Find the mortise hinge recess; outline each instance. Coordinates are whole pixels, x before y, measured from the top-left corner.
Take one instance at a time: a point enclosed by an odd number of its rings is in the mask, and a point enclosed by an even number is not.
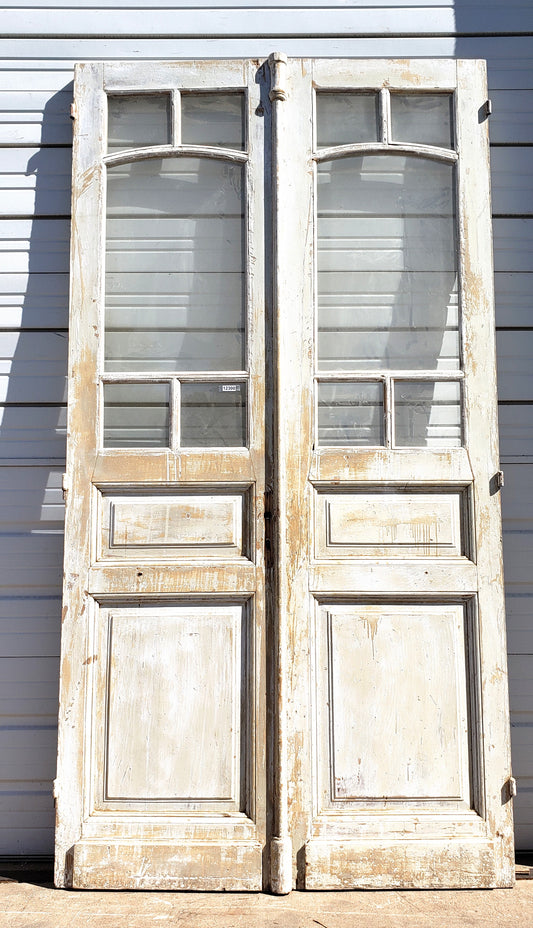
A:
[[[517,793],[517,787],[516,780],[514,777],[510,777],[508,781],[509,794],[511,798],[512,798],[516,797]]]
[[[66,500],[68,492],[70,488],[68,477],[66,473],[63,473],[62,478],[62,486],[63,500]]]
[[[280,52],[273,52],[268,59],[271,75],[271,88],[269,94],[269,98],[271,102],[278,100],[283,101],[287,99],[287,92],[285,86],[286,69],[288,60],[286,55]]]
[[[75,102],[72,102],[70,108],[70,118],[74,120],[75,119],[77,118],[77,107]]]
[[[485,107],[485,112],[487,117],[491,115],[492,113],[492,102],[490,98],[486,100]]]
[[[498,490],[502,489],[504,486],[504,474],[502,470],[500,470],[496,472],[495,476],[495,480],[496,486]]]

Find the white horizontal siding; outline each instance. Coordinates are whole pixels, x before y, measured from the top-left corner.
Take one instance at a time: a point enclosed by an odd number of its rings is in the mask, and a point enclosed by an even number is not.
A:
[[[36,655],[57,658],[59,654],[61,599],[60,589],[46,597],[32,598],[28,595],[13,597],[2,595],[1,600],[0,635],[3,656],[12,659],[19,658],[23,659]]]
[[[497,312],[499,357],[501,446],[507,479],[503,493],[514,760],[520,790],[516,806],[518,845],[533,846],[533,694],[529,694],[533,629],[533,586],[530,581],[533,552],[533,395],[531,377],[533,346],[533,219],[531,150],[522,146],[533,142],[533,42],[533,7],[518,0],[507,3],[482,0],[453,4],[447,0],[427,0],[415,7],[398,0],[371,3],[361,0],[261,2],[214,0],[208,5],[197,0],[161,0],[154,9],[143,0],[80,0],[76,3],[19,0],[0,10],[0,205],[0,296],[0,477],[0,674],[0,853],[50,853],[53,839],[53,805],[49,783],[54,771],[60,614],[62,500],[60,486],[66,426],[64,402],[67,311],[72,72],[74,61],[266,56],[276,48],[294,56],[399,57],[487,57],[493,112],[491,123]]]
[[[391,4],[386,5],[355,2],[349,6],[323,4],[309,8],[278,5],[273,11],[259,5],[219,6],[177,6],[152,8],[148,13],[144,8],[122,7],[118,11],[115,5],[95,8],[65,7],[53,15],[50,10],[27,7],[24,11],[4,8],[0,11],[0,30],[3,35],[18,36],[109,36],[137,36],[158,37],[175,35],[188,36],[260,36],[267,33],[273,36],[344,35],[421,34],[453,34],[455,29],[454,9],[450,2],[437,5],[425,3],[415,7]],[[533,11],[525,11],[524,17],[510,2],[508,14],[501,6],[489,8],[484,16],[484,32],[514,32],[524,20],[533,28]]]
[[[322,3],[298,4],[234,3],[160,3],[147,14],[146,5],[135,3],[104,3],[100,0],[98,7],[79,4],[74,7],[65,3],[21,8],[11,4],[0,11],[0,28],[3,34],[15,36],[58,36],[112,35],[161,37],[170,35],[195,36],[319,35],[325,37],[333,35],[433,34],[476,33],[480,28],[480,17],[484,33],[504,34],[533,31],[533,9],[519,0],[509,0],[504,4],[495,1],[482,3],[477,0],[466,0],[460,4],[456,15],[453,2],[422,2],[415,6],[409,6],[396,0],[370,3],[366,0],[353,0],[349,3],[337,2],[333,5]]]
[[[5,273],[0,274],[0,329],[37,328],[44,329],[49,328],[66,330],[68,326],[68,274],[66,270],[62,273],[47,272]],[[63,261],[65,260],[67,247],[65,242],[65,254]]]
[[[504,465],[511,463],[528,463],[533,462],[533,403],[522,404],[510,403],[500,403],[499,408],[500,456],[501,460]]]
[[[27,406],[4,407],[0,429],[0,466],[4,461],[18,465],[34,463],[36,466],[48,463],[64,463],[66,442],[66,406],[40,406],[35,404]]]

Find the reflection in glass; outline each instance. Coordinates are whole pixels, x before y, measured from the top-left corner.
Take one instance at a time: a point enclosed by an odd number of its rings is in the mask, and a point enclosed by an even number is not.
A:
[[[244,364],[244,199],[241,165],[218,160],[170,157],[165,159],[151,159],[113,167],[108,170],[107,221],[105,362],[107,371],[243,370]]]
[[[116,151],[149,146],[169,144],[171,140],[171,111],[169,94],[126,94],[108,96],[108,153]]]
[[[181,445],[185,447],[244,447],[246,443],[246,383],[181,383]]]
[[[461,447],[461,388],[459,382],[396,382],[395,387],[395,445],[400,446],[423,447]]]
[[[354,143],[377,141],[379,137],[378,102],[378,95],[374,93],[322,93],[317,93],[316,102],[317,116],[317,147],[326,147]]]
[[[318,443],[322,446],[343,446],[348,445],[369,446],[384,445],[383,389],[382,384],[369,382],[346,383],[342,382],[318,383]]]
[[[318,167],[318,357],[320,370],[407,369],[451,370],[459,368],[459,326],[453,165],[401,154],[373,154],[320,163]]]
[[[453,123],[453,96],[449,94],[405,94],[391,93],[392,141],[410,142],[448,148],[454,148]]]
[[[169,447],[169,384],[143,383],[137,384],[125,383],[123,384],[104,384],[104,447]]]
[[[181,144],[190,144],[223,147],[243,150],[245,146],[244,117],[244,95],[240,93],[203,93],[199,94],[181,94]]]

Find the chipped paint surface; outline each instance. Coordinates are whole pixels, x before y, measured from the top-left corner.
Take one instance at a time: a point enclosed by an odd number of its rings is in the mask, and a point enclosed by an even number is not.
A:
[[[67,523],[63,627],[56,883],[86,888],[241,889],[443,887],[507,886],[513,881],[509,741],[498,493],[489,484],[497,469],[489,202],[486,128],[476,117],[487,90],[479,62],[276,60],[274,101],[269,101],[266,69],[255,62],[116,63],[78,68],[75,153]],[[102,449],[99,397],[102,272],[94,245],[95,228],[103,229],[104,91],[203,89],[248,87],[250,131],[248,206],[250,305],[251,448],[170,450]],[[459,239],[463,328],[465,447],[453,449],[315,447],[315,215],[312,88],[350,90],[446,91],[456,93],[459,163]],[[273,240],[265,239],[264,157],[272,170]],[[274,305],[265,310],[265,250],[271,255]],[[389,146],[386,126],[374,155]]]
[[[265,843],[265,680],[263,499],[265,478],[262,378],[265,344],[261,320],[265,285],[262,258],[255,258],[251,275],[248,329],[252,334],[249,371],[259,386],[249,393],[253,414],[249,449],[176,450],[109,450],[101,448],[102,418],[99,388],[102,369],[102,260],[95,243],[104,239],[105,90],[116,93],[133,84],[143,89],[224,87],[249,89],[249,115],[259,106],[261,90],[253,63],[240,62],[163,64],[156,71],[146,64],[87,65],[77,68],[73,193],[71,327],[67,523],[65,566],[56,847],[56,884],[79,887],[260,890],[263,884],[262,850]],[[261,164],[257,154],[263,123],[255,119],[248,138],[253,154],[248,174],[250,253],[263,256]],[[229,152],[227,161],[247,161],[247,154]],[[202,146],[199,155],[214,154]]]

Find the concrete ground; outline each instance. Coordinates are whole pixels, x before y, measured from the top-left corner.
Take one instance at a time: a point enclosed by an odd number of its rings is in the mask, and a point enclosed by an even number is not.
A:
[[[50,886],[5,880],[0,883],[0,928],[155,928],[162,926],[185,928],[319,928],[456,928],[533,928],[533,880],[519,879],[513,890],[411,891],[295,892],[285,897],[243,893],[117,892],[70,891],[57,890]]]

